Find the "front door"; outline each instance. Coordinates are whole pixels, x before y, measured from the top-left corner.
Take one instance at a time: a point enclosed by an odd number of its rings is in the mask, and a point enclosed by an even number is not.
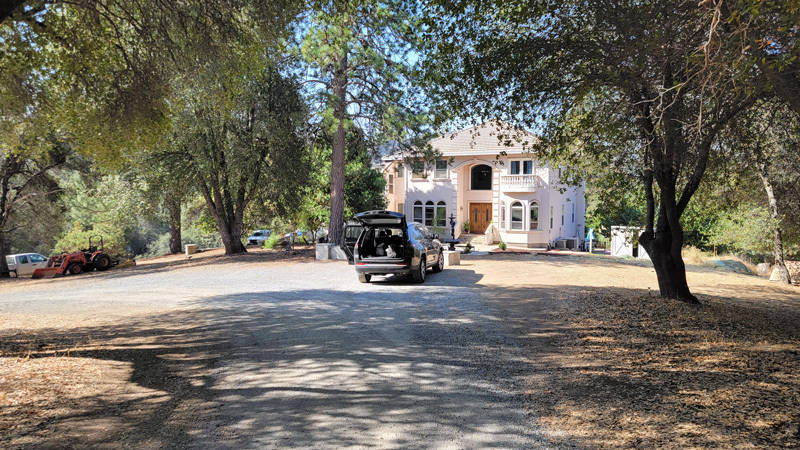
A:
[[[491,211],[492,203],[470,203],[470,233],[484,233],[491,221]]]

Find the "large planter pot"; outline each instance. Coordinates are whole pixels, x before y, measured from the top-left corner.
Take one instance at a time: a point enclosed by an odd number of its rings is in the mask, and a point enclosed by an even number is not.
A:
[[[327,243],[318,243],[316,246],[316,259],[319,260],[347,260],[348,258],[346,253],[339,245]]]

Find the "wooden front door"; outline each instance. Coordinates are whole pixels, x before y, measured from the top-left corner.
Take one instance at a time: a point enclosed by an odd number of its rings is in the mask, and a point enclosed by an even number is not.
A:
[[[491,211],[492,203],[471,203],[469,207],[470,211],[470,233],[484,233],[491,221]]]

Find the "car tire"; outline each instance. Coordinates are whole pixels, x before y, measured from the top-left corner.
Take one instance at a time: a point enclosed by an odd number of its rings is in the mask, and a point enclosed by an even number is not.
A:
[[[414,282],[419,283],[423,283],[425,280],[427,268],[426,264],[426,260],[424,256],[420,258],[420,262],[416,270],[412,271],[412,278]]]
[[[432,269],[434,273],[438,273],[443,271],[444,267],[444,262],[443,253],[441,250],[438,255],[437,263]]]
[[[79,274],[83,272],[83,268],[81,264],[77,263],[73,263],[68,266],[67,271],[70,275],[75,275]]]
[[[359,273],[358,276],[359,281],[362,283],[369,283],[371,279],[371,274]]]

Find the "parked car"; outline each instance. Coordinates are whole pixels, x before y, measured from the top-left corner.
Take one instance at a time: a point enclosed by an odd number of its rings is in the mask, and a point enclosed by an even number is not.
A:
[[[254,245],[263,246],[264,243],[269,237],[272,231],[268,230],[256,230],[248,237],[247,241],[248,245]]]
[[[298,231],[287,233],[282,236],[282,240],[287,241],[293,237],[292,243],[296,244],[308,244],[311,240],[311,236],[309,232],[301,230]]]
[[[424,282],[428,268],[440,273],[444,268],[443,247],[437,236],[420,223],[407,223],[405,215],[390,211],[379,210],[359,213],[354,217],[361,227],[358,238],[353,242],[347,238],[352,234],[351,225],[345,226],[345,249],[352,258],[360,282],[368,283],[374,274],[397,274],[410,275],[415,282]]]
[[[16,270],[17,276],[32,275],[33,271],[37,269],[46,267],[48,258],[38,253],[25,253],[21,254],[6,255],[6,261],[10,271]]]

